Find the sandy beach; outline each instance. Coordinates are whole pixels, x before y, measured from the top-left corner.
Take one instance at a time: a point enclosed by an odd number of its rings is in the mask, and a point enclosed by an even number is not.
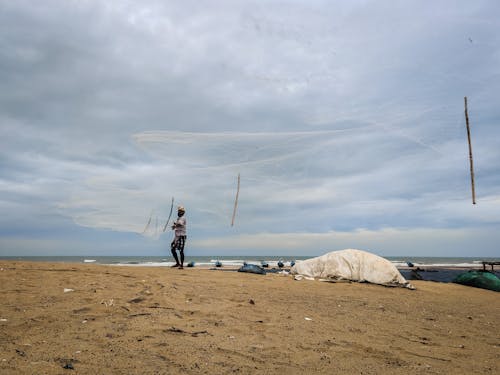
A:
[[[191,268],[182,270],[156,267],[124,267],[84,264],[0,261],[0,284],[2,288],[2,301],[0,305],[0,374],[233,374],[307,374],[312,373],[345,374],[498,374],[500,370],[500,293],[458,285],[413,280],[416,290],[355,283],[324,283],[317,281],[294,281],[292,277],[275,274],[259,275]]]

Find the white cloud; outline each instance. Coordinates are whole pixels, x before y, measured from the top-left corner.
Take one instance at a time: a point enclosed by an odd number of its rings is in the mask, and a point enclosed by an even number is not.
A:
[[[270,252],[278,255],[285,254],[309,256],[316,256],[331,251],[349,248],[356,248],[370,251],[385,256],[411,255],[416,254],[420,256],[456,256],[457,249],[461,249],[461,255],[473,257],[478,256],[498,256],[497,244],[500,239],[500,235],[498,231],[492,237],[490,229],[470,228],[442,229],[428,228],[399,229],[392,228],[385,228],[377,231],[361,229],[350,232],[333,231],[322,233],[269,233],[243,234],[230,236],[209,238],[193,241],[191,246],[203,250],[218,249],[227,253],[266,255]],[[484,238],[489,238],[485,243]]]

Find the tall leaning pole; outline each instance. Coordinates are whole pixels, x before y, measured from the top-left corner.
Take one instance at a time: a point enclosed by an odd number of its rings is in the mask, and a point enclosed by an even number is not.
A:
[[[469,121],[467,105],[467,97],[464,97],[465,115],[466,124],[468,140],[469,151],[470,171],[471,178],[472,196],[472,203],[476,205],[475,194],[474,171],[473,166],[473,159],[472,152],[471,139]]]

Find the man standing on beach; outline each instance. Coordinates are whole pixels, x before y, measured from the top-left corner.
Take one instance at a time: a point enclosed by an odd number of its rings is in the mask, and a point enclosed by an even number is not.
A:
[[[172,228],[175,232],[174,238],[171,244],[171,251],[174,258],[177,263],[171,267],[178,267],[179,269],[183,269],[184,257],[184,250],[186,238],[186,231],[187,221],[184,216],[185,210],[183,206],[178,206],[178,216],[177,220],[173,223]],[[180,262],[176,251],[179,250]]]

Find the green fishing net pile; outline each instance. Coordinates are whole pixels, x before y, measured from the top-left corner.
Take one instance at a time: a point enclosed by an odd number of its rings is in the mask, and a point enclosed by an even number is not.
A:
[[[495,291],[500,292],[500,279],[494,274],[490,272],[486,271],[474,271],[472,270],[465,273],[459,275],[452,281],[455,283],[480,288],[491,290]]]

